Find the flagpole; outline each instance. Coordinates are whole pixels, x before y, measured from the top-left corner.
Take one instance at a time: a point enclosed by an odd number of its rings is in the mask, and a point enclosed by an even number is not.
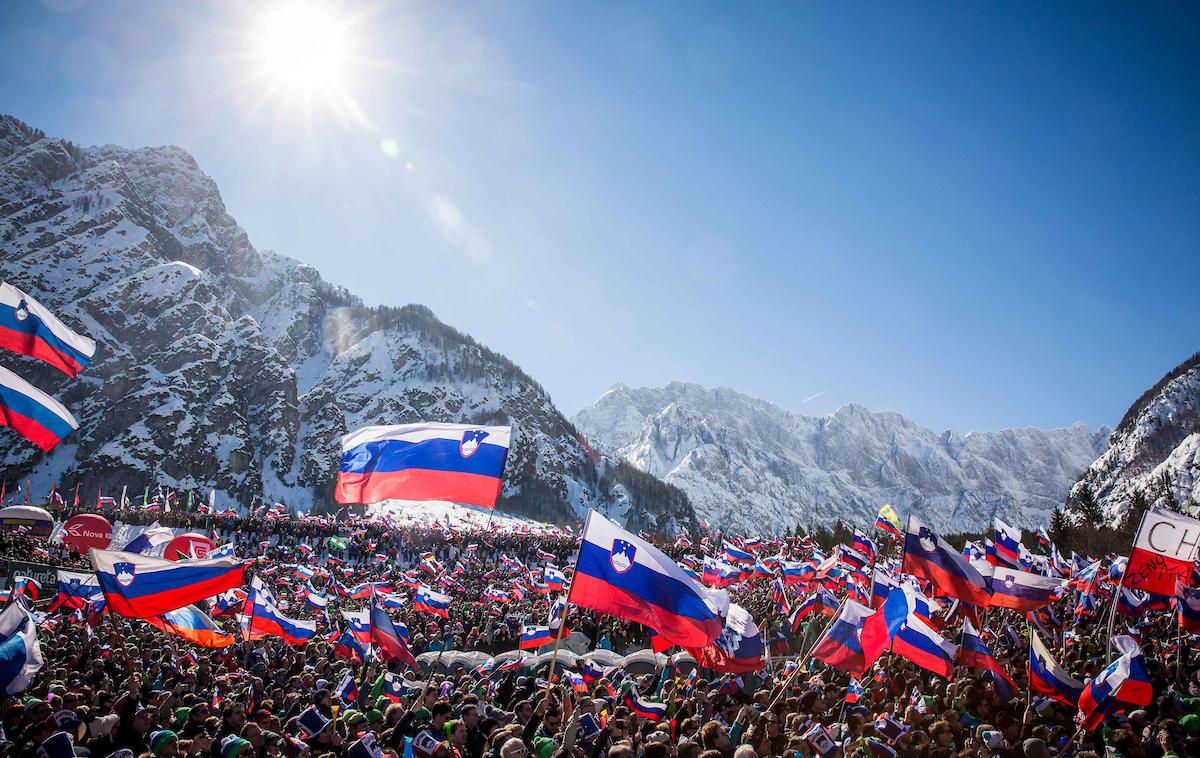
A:
[[[1105,664],[1107,665],[1112,660],[1112,639],[1115,620],[1115,607],[1119,599],[1120,593],[1123,587],[1124,578],[1128,567],[1128,557],[1125,565],[1122,570],[1120,579],[1116,587],[1113,592],[1110,615],[1107,630]],[[1138,534],[1140,534],[1146,515],[1150,511],[1146,510],[1142,515],[1138,530],[1135,533],[1135,541]]]
[[[571,585],[566,590],[566,606],[563,610],[563,619],[559,621],[558,632],[554,633],[554,649],[550,655],[550,671],[546,675],[546,700],[550,699],[550,691],[554,681],[554,667],[558,662],[558,645],[563,639],[563,633],[566,629],[566,618],[571,612],[571,595],[575,590],[575,571],[571,571]],[[588,524],[592,523],[592,511],[588,510],[588,520],[583,522],[583,537],[588,535]],[[580,565],[580,551],[575,551],[575,566],[577,570]],[[581,550],[583,546],[582,539],[580,545]]]
[[[842,615],[840,607],[838,614],[830,619],[826,626],[816,638],[810,646],[807,653],[799,659],[797,666],[782,684],[780,692],[771,700],[766,710],[769,712],[779,699],[787,690],[787,688],[793,678],[799,673],[805,662],[809,660],[816,646],[832,626],[835,621]]]
[[[1032,706],[1031,683],[1032,677],[1033,676],[1026,675],[1026,713]],[[1033,635],[1033,629],[1032,620],[1027,617],[1027,636],[1030,641],[1032,641]]]

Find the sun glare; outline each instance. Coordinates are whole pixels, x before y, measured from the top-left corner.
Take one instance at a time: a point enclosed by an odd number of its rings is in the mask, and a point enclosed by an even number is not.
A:
[[[271,6],[259,17],[253,38],[253,54],[257,72],[270,86],[296,95],[335,94],[343,88],[354,53],[346,19],[340,16],[334,5],[312,1],[297,0]]]

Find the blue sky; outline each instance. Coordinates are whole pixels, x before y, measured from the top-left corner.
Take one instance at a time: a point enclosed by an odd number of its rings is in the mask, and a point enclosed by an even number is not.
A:
[[[251,71],[258,44],[260,4],[46,1],[0,4],[0,110],[81,144],[181,145],[209,172],[254,244],[306,261],[371,304],[425,303],[441,318],[520,363],[569,414],[592,401],[612,382],[655,386],[674,379],[729,386],[797,411],[821,414],[847,402],[900,411],[937,430],[1115,423],[1138,394],[1199,347],[1195,301],[1200,272],[1200,11],[1189,5],[1018,4],[529,2],[333,4],[339,33],[354,49],[336,78],[337,98],[313,91],[306,106]]]

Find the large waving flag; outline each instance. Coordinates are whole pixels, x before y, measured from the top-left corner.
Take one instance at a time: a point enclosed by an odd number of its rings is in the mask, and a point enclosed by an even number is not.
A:
[[[928,608],[928,601],[917,594],[911,586],[905,585],[890,591],[884,603],[864,623],[860,639],[868,666],[876,660],[885,650],[889,650],[935,673],[947,678],[951,675],[958,646],[945,639],[917,614],[923,600]]]
[[[731,603],[726,616],[724,630],[712,643],[701,648],[691,648],[689,651],[700,667],[724,673],[744,673],[758,670],[765,665],[763,640],[759,628],[748,611],[736,604]]]
[[[233,558],[208,559],[176,562],[125,552],[91,549],[90,554],[91,562],[111,612],[127,617],[146,618],[159,615],[220,594],[243,583],[245,563]]]
[[[172,529],[160,526],[157,520],[145,527],[122,548],[123,552],[140,554],[152,550],[156,547],[168,543],[174,538],[175,534]]]
[[[985,565],[990,576],[991,605],[1025,612],[1038,610],[1064,597],[1066,580],[1048,577],[1033,573],[998,565],[992,566],[985,564],[978,567],[983,574]]]
[[[1123,654],[1106,667],[1084,687],[1078,701],[1082,728],[1091,731],[1098,727],[1106,715],[1117,706],[1140,708],[1147,706],[1152,701],[1154,694],[1143,659],[1141,647],[1132,637],[1121,635],[1113,639],[1114,646]]]
[[[244,631],[246,639],[253,640],[268,636],[277,636],[291,644],[303,644],[315,637],[316,627],[316,620],[297,620],[286,617],[281,613],[273,595],[257,575],[251,582],[250,600],[247,604],[247,615],[244,621]]]
[[[511,426],[490,427],[428,422],[408,425],[365,427],[342,437],[342,456],[335,492],[336,500],[341,503],[374,503],[389,499],[410,500],[439,500],[493,507],[500,492],[502,475],[511,437]]]
[[[722,540],[723,557],[726,562],[737,564],[743,563],[752,564],[757,560],[753,554],[736,546],[729,542]]]
[[[224,633],[215,625],[210,617],[193,605],[164,613],[160,616],[146,618],[147,622],[163,631],[180,637],[201,646],[211,648],[223,648],[235,643],[235,637],[231,634]]]
[[[1016,684],[991,653],[974,627],[969,620],[964,619],[962,637],[958,660],[959,665],[991,672],[998,696],[1005,702],[1012,700],[1017,690]]]
[[[1030,638],[1029,684],[1032,690],[1066,705],[1073,706],[1077,704],[1084,687],[1083,683],[1073,677],[1059,665],[1035,631],[1031,631]]]
[[[1173,594],[1177,578],[1189,585],[1200,542],[1200,520],[1152,506],[1144,515],[1123,575],[1122,585],[1162,596]]]
[[[32,617],[21,602],[11,602],[0,614],[0,695],[17,695],[26,689],[44,662],[36,632],[36,625]]]
[[[77,333],[61,322],[54,314],[25,292],[6,282],[0,284],[0,348],[44,361],[74,378],[90,363],[96,347],[93,340]]]
[[[989,606],[990,598],[984,577],[963,556],[940,537],[927,528],[917,516],[913,515],[909,519],[905,540],[902,573],[908,573],[931,582],[934,586],[933,594],[957,598],[965,602],[984,607]]]
[[[87,607],[92,601],[103,600],[103,595],[96,575],[88,572],[79,572],[60,569],[57,572],[57,594],[52,603],[46,612],[50,613],[60,608],[75,610]]]
[[[864,673],[873,661],[868,662],[860,639],[864,621],[873,614],[872,609],[855,601],[847,599],[839,615],[813,650],[813,656],[830,666],[857,675]]]
[[[410,668],[417,669],[417,662],[406,644],[404,639],[385,610],[373,602],[370,609],[370,640],[378,649],[385,660],[392,661],[398,661]]]
[[[567,602],[629,621],[636,621],[658,631],[661,636],[672,644],[690,648],[705,647],[725,629],[722,618],[729,608],[729,599],[726,591],[710,589],[690,579],[674,561],[645,541],[617,526],[594,511],[589,511],[582,535],[575,573]]]
[[[342,610],[341,614],[343,618],[347,623],[349,631],[356,640],[363,646],[368,646],[371,642],[371,624],[370,620],[371,616],[369,608],[360,610],[352,611]]]
[[[70,412],[56,400],[7,369],[0,367],[0,426],[7,426],[44,451],[49,451],[71,432],[78,428],[78,423]]]
[[[449,608],[452,598],[448,595],[442,594],[422,585],[418,588],[413,606],[414,610],[440,616],[449,619]]]

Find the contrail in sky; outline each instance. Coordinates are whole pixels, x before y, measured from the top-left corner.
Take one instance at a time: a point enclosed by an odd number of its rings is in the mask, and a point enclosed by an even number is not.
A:
[[[804,404],[819,397],[827,391],[821,391],[801,401],[801,404]]]

